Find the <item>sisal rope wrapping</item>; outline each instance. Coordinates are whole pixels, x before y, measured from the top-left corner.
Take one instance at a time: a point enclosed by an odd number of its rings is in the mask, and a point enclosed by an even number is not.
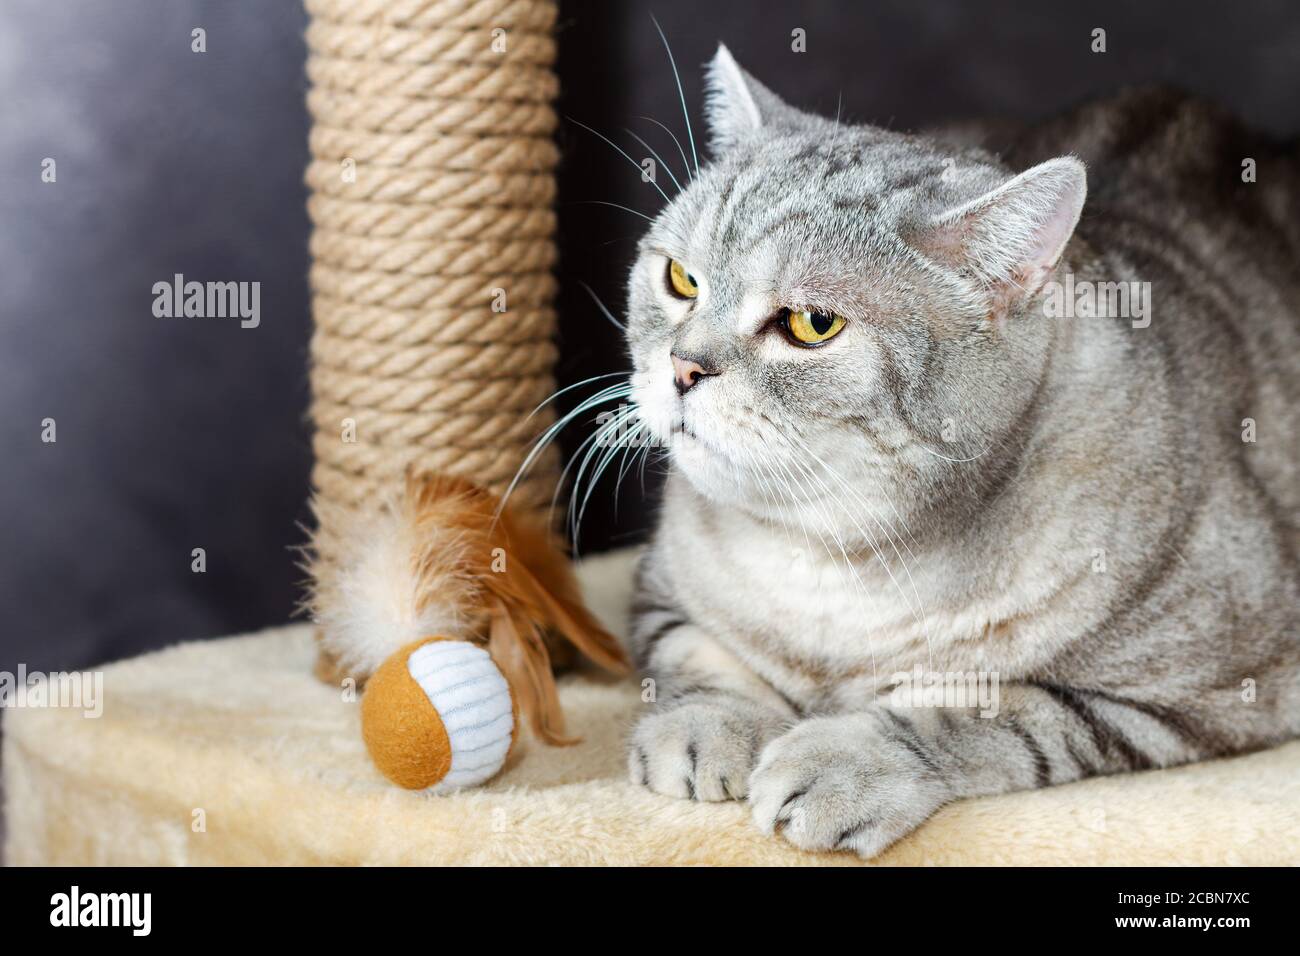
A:
[[[553,391],[554,344],[555,168],[555,0],[306,0],[311,154],[305,179],[312,192],[308,207],[314,228],[311,241],[314,332],[311,348],[316,496],[327,506],[370,506],[399,491],[406,466],[462,475],[501,495],[552,415],[529,416]],[[549,509],[557,477],[554,456],[545,455],[516,487],[510,504],[543,514]],[[506,312],[492,310],[497,289],[505,291]]]

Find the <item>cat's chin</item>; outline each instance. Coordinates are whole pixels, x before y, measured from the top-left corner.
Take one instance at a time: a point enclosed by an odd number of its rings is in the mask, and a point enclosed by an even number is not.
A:
[[[679,427],[672,432],[669,441],[670,452],[675,463],[689,473],[697,469],[713,469],[717,467],[717,456],[715,451],[691,431]]]
[[[670,441],[670,454],[675,467],[697,492],[718,503],[731,503],[741,494],[734,465],[715,448],[692,432],[683,428],[679,428],[672,433]]]
[[[678,429],[673,433],[670,444],[671,458],[675,469],[697,493],[717,505],[735,507],[748,513],[765,493],[749,470],[705,439],[688,431]]]

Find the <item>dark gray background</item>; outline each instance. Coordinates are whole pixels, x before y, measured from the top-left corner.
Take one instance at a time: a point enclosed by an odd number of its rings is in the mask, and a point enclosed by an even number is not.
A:
[[[182,639],[216,636],[288,620],[300,591],[291,546],[300,543],[309,463],[306,357],[308,327],[303,11],[293,0],[6,0],[0,12],[0,542],[0,669],[52,669],[93,664]],[[684,134],[675,87],[649,13],[655,11],[674,47],[693,117],[699,110],[699,66],[722,38],[749,70],[800,106],[833,113],[841,93],[845,118],[909,128],[977,114],[1033,119],[1126,84],[1164,80],[1216,97],[1262,128],[1290,136],[1300,131],[1300,15],[1294,2],[1029,4],[1009,2],[748,3],[658,0],[646,3],[562,2],[561,111],[612,136],[631,125],[671,160],[676,148],[639,115],[650,114]],[[653,213],[655,195],[630,166],[588,133],[566,125],[561,180],[562,382],[624,367],[618,333],[600,319],[576,281],[587,281],[616,309],[640,220],[584,200],[614,201]],[[177,272],[196,278],[262,282],[262,326],[244,331],[233,321],[154,319],[151,285]],[[637,539],[648,522],[636,481],[627,481],[616,518],[607,488],[595,493],[582,544],[589,551]],[[189,52],[192,27],[207,29],[208,53]],[[1108,53],[1089,52],[1091,29],[1108,30]],[[58,160],[58,184],[40,183],[40,161]],[[193,547],[207,549],[207,574],[189,572]],[[40,421],[57,419],[58,443],[41,444]],[[791,53],[790,31],[807,30],[808,52]]]

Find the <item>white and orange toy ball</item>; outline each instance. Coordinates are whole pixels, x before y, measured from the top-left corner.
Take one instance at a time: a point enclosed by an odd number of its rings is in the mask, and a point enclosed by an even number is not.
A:
[[[410,644],[387,659],[368,680],[361,705],[362,735],[376,768],[400,787],[443,793],[482,784],[501,771],[518,738],[518,708],[508,682],[485,648],[470,641],[436,637]]]

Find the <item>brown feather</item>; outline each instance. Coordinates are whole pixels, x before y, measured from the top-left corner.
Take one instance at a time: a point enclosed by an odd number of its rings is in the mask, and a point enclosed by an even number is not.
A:
[[[535,735],[549,745],[571,745],[579,740],[566,735],[563,714],[552,672],[548,653],[540,632],[534,623],[498,601],[492,613],[488,648],[493,659],[501,669],[515,695],[521,712],[525,714]]]
[[[577,739],[568,737],[542,628],[552,629],[604,669],[621,674],[631,669],[623,649],[584,606],[569,561],[541,527],[501,505],[498,498],[463,478],[444,475],[407,473],[406,504],[420,541],[447,541],[447,535],[432,533],[437,529],[454,530],[455,550],[442,545],[423,549],[412,556],[417,582],[428,582],[428,588],[417,585],[417,605],[448,600],[443,591],[448,575],[448,561],[458,562],[455,575],[474,589],[469,602],[486,624],[488,649],[502,669],[536,735],[549,744],[569,744]]]
[[[621,645],[595,620],[582,601],[569,560],[547,540],[546,533],[507,510],[502,515],[499,525],[504,531],[508,560],[504,574],[511,588],[526,595],[539,621],[557,631],[594,662],[613,673],[626,675],[630,670],[630,664]],[[485,580],[485,586],[492,590],[501,574]]]

